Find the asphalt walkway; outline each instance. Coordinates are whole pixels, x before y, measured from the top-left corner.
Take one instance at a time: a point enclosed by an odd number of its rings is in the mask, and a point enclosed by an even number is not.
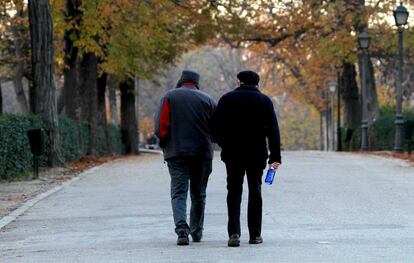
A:
[[[243,198],[241,247],[237,248],[227,248],[226,226],[227,222],[225,172],[224,165],[216,158],[208,189],[204,239],[201,243],[193,243],[185,247],[177,247],[169,196],[169,175],[160,155],[145,155],[107,163],[38,203],[0,232],[0,263],[26,262],[205,262],[218,263],[223,262],[365,262],[414,262],[414,168],[403,161],[378,157],[367,157],[360,155],[317,152],[285,152],[283,165],[277,173],[275,184],[271,186],[263,185],[264,208],[263,225],[264,244],[260,245],[249,245],[246,224],[246,193]]]

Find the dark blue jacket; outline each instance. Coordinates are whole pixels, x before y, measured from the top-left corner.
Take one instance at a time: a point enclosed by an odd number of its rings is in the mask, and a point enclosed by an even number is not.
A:
[[[260,92],[256,86],[248,85],[243,85],[238,88],[226,94],[220,99],[213,118],[213,134],[215,142],[219,144],[222,149],[221,157],[224,162],[242,162],[254,165],[266,166],[266,161],[269,157],[268,163],[278,162],[281,163],[280,136],[278,124],[272,101],[265,95]],[[266,142],[267,139],[270,152],[269,156]]]

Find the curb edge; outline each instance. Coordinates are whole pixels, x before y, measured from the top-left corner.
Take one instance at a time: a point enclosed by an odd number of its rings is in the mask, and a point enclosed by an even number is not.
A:
[[[39,202],[56,193],[75,182],[81,179],[81,176],[84,176],[94,172],[103,165],[99,165],[87,170],[78,175],[70,180],[65,182],[50,189],[45,192],[41,193],[30,199],[22,203],[19,207],[8,214],[2,218],[0,218],[0,230],[1,230],[8,225],[13,222],[22,215]]]

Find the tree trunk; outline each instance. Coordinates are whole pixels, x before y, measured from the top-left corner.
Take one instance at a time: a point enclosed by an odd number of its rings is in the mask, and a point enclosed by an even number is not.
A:
[[[114,76],[110,76],[108,80],[109,99],[110,103],[111,120],[114,125],[118,127],[119,125],[119,120],[117,103],[116,86],[116,79]]]
[[[140,99],[139,101],[140,93],[140,80],[137,78],[134,79],[135,95],[136,112],[136,116],[137,120],[136,124],[138,131],[138,135],[137,139],[138,139],[137,143],[138,147],[138,152],[139,150],[139,145],[141,140],[140,127],[140,104],[139,106]]]
[[[323,151],[324,149],[324,125],[323,120],[324,112],[322,111],[319,112],[320,116],[320,151]]]
[[[80,83],[79,90],[82,103],[81,104],[81,120],[85,122],[89,125],[89,144],[86,153],[89,155],[97,156],[97,145],[98,107],[97,76],[97,72],[98,58],[92,53],[87,53],[83,55],[82,60],[80,64]]]
[[[0,82],[0,114],[3,114],[3,102],[2,91],[1,80]]]
[[[29,112],[29,108],[28,101],[26,97],[23,85],[24,67],[24,57],[22,49],[23,45],[23,41],[20,34],[19,30],[18,25],[13,25],[11,28],[14,40],[15,54],[17,60],[13,77],[13,82],[17,100],[20,107],[21,111],[25,113]],[[24,10],[19,10],[16,15],[16,17],[24,17]]]
[[[24,69],[24,65],[25,57],[23,53],[24,39],[23,41],[22,35],[24,27],[21,22],[17,22],[17,23],[11,26],[11,33],[13,34],[14,46],[14,51],[16,58],[16,64],[14,74],[12,78],[17,100],[21,111],[25,113],[29,112],[29,106],[27,98],[24,90],[23,83]],[[16,21],[24,21],[24,11],[22,2],[18,3],[16,0],[12,2],[17,6],[15,7],[20,7],[15,16]]]
[[[102,127],[103,128],[105,132],[106,148],[106,153],[108,154],[112,154],[113,148],[112,150],[112,145],[110,139],[109,131],[107,125],[106,102],[106,93],[107,75],[108,74],[104,73],[102,75],[98,77],[97,81],[98,103],[98,116],[97,114],[98,120],[98,126]]]
[[[326,132],[327,130],[327,151],[334,150],[334,144],[333,129],[334,131],[333,122],[333,114],[332,109],[328,109],[327,112],[327,120],[326,118],[327,127]]]
[[[14,44],[14,51],[16,58],[16,63],[13,77],[12,77],[14,89],[16,94],[17,101],[19,105],[21,111],[25,113],[29,112],[29,106],[24,89],[23,85],[24,67],[24,62],[25,58],[24,57],[23,50],[24,42],[22,36],[22,29],[24,28],[21,21],[24,19],[24,15],[23,4],[16,1],[13,2],[17,7],[21,7],[17,11],[14,17],[17,22],[11,26],[11,32],[13,36]]]
[[[78,38],[79,33],[76,28],[68,28],[64,34],[64,41],[65,45],[64,50],[65,57],[64,58],[65,65],[63,73],[64,75],[64,83],[62,95],[62,100],[59,101],[58,106],[59,110],[65,109],[65,114],[72,119],[79,121],[78,119],[80,104],[78,80],[79,80],[78,73],[78,57],[79,49],[73,44],[74,39]],[[79,25],[82,13],[79,9],[82,1],[80,0],[67,0],[65,17],[67,23],[74,23],[75,25]]]
[[[34,112],[42,118],[49,138],[49,148],[47,152],[49,161],[49,165],[54,166],[62,165],[63,162],[60,151],[60,142],[56,96],[56,89],[54,79],[54,57],[53,34],[53,27],[49,4],[48,0],[29,0],[29,15],[31,36],[32,60],[33,88],[35,92],[34,105]]]
[[[29,82],[29,98],[30,112],[35,114],[36,100],[37,95],[36,94],[37,92],[34,87],[33,80]]]
[[[367,64],[368,64],[366,71],[367,81],[367,89],[366,96],[368,112],[368,119],[369,125],[379,117],[379,105],[377,92],[376,88],[374,67],[371,58],[368,53],[368,60]],[[355,20],[357,21],[356,26],[355,24],[358,34],[368,30],[368,22],[366,19],[360,20],[357,19],[363,18],[367,18],[366,10],[365,5],[366,0],[359,0],[355,3],[351,3],[357,5],[356,9],[357,11]],[[364,56],[360,55],[359,54],[358,59],[359,70],[363,64]],[[361,72],[361,70],[358,71]]]
[[[104,127],[106,127],[107,123],[106,112],[106,91],[107,75],[108,74],[104,73],[102,75],[98,77],[97,82],[97,94],[98,98],[97,99],[97,111],[98,125]]]
[[[368,61],[367,82],[368,89],[367,92],[368,114],[368,120],[371,125],[379,116],[379,106],[377,90],[376,88],[374,67],[371,58],[369,57]]]
[[[325,151],[329,151],[329,110],[325,110],[324,113],[325,113],[324,116],[324,149]]]
[[[64,113],[63,110],[64,112],[64,96],[65,94],[64,87],[61,92],[58,96],[57,101],[57,106],[58,114],[60,115]]]
[[[61,96],[62,100],[59,101],[59,111],[65,110],[65,113],[68,117],[76,120],[77,112],[79,109],[79,101],[78,78],[78,71],[77,64],[78,48],[74,47],[72,41],[68,35],[70,33],[66,32],[65,35],[65,67],[63,71],[64,79],[63,91]]]
[[[124,143],[126,147],[126,153],[138,154],[138,135],[137,120],[135,104],[134,83],[134,79],[128,79],[120,83],[121,101],[121,126],[122,138]]]
[[[328,151],[329,149],[329,111],[326,109],[320,112],[321,123],[320,137],[321,135],[321,150],[324,151]]]
[[[357,87],[355,64],[345,62],[343,65],[343,70],[341,76],[341,93],[343,98],[344,104],[344,125],[351,128],[355,128],[360,126],[361,122],[361,106],[359,98],[358,85]]]
[[[368,68],[366,69],[367,77],[367,90],[366,95],[368,114],[368,123],[371,124],[379,117],[379,105],[377,92],[376,87],[373,64],[370,56],[369,55],[367,56],[368,62],[367,60]],[[362,72],[361,67],[363,66],[363,62],[364,56],[360,55],[359,57],[358,55],[358,60],[359,72]],[[360,77],[362,81],[362,74]]]

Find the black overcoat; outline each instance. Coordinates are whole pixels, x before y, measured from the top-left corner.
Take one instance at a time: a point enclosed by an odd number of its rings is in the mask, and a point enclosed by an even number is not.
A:
[[[212,127],[214,139],[222,149],[221,157],[224,162],[242,162],[245,164],[259,165],[265,168],[267,159],[269,163],[277,162],[281,163],[281,158],[280,135],[278,123],[273,104],[269,97],[261,93],[257,87],[252,85],[241,85],[241,86],[226,94],[220,99],[213,118]]]

